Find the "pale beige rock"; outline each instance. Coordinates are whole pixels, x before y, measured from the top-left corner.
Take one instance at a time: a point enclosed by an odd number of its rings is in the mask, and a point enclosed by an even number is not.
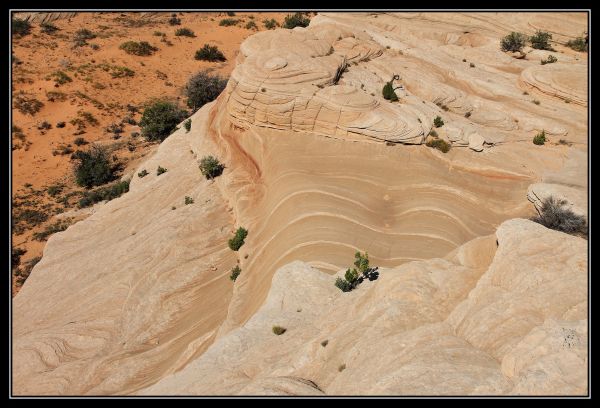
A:
[[[563,314],[587,296],[587,276],[584,240],[553,231],[527,220],[513,219],[502,224],[494,236],[476,239],[459,248],[451,260],[433,260],[409,263],[394,269],[381,269],[378,280],[363,282],[354,292],[342,293],[333,286],[333,278],[299,262],[286,265],[275,274],[269,295],[264,305],[246,324],[222,337],[202,356],[181,371],[166,377],[140,394],[182,394],[189,395],[274,393],[279,395],[323,393],[333,395],[527,394],[582,395],[587,394],[587,320],[567,320]],[[270,329],[275,323],[288,329],[282,336],[275,336]],[[498,248],[494,256],[496,236]]]

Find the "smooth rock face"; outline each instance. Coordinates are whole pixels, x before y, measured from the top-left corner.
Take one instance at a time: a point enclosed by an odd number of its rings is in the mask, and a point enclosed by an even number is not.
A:
[[[345,294],[333,286],[334,278],[299,262],[290,263],[276,272],[267,301],[246,324],[219,339],[207,352],[178,373],[169,376],[139,393],[198,395],[223,394],[315,394],[321,391],[328,395],[370,394],[417,395],[526,394],[583,395],[587,393],[587,265],[585,253],[586,240],[553,231],[525,219],[513,219],[503,223],[494,236],[479,238],[462,246],[450,259],[413,262],[394,269],[380,269],[379,280],[364,282],[354,291]],[[288,328],[284,334],[276,337],[271,330],[273,324]]]
[[[527,198],[528,186],[538,181],[586,189],[587,116],[584,107],[521,81],[521,72],[539,61],[511,58],[498,50],[498,40],[510,30],[551,29],[560,42],[581,34],[586,25],[583,13],[396,13],[375,17],[362,13],[326,13],[313,18],[309,29],[263,31],[244,42],[226,92],[193,116],[192,131],[175,131],[137,171],[150,171],[144,179],[133,177],[130,193],[94,209],[94,215],[49,239],[43,258],[13,301],[13,380],[15,394],[322,394],[584,394],[586,390],[586,242],[524,220],[503,221],[535,213]],[[379,279],[346,294],[334,287],[334,275],[351,265],[355,250],[368,251],[373,265],[381,266]],[[447,154],[419,145],[439,114],[445,122],[438,134],[454,146]],[[211,182],[202,178],[197,161],[209,153],[225,164],[224,174]],[[382,100],[381,88],[395,73],[401,77],[397,104]],[[575,146],[533,145],[530,138],[544,128],[551,141],[558,134]],[[226,241],[240,225],[250,232],[240,252],[229,251]],[[336,86],[332,82],[345,57],[349,67]],[[561,64],[587,66],[585,60],[561,56]],[[235,264],[243,270],[234,285],[227,277]],[[282,336],[272,334],[274,324],[288,328]],[[576,79],[570,92],[578,94],[583,81]],[[184,206],[184,196],[194,197],[195,205]],[[387,146],[382,140],[400,141],[403,145]],[[169,171],[156,177],[158,165]]]

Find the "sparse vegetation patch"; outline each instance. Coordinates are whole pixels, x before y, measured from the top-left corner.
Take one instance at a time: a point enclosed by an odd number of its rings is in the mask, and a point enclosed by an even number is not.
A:
[[[224,169],[224,165],[221,164],[218,159],[214,157],[209,155],[202,158],[199,166],[202,174],[208,179],[213,179],[221,175]]]
[[[212,46],[206,43],[201,49],[196,51],[195,56],[195,60],[200,60],[212,62],[221,61],[226,61],[226,58],[223,53],[219,50],[217,46]]]
[[[134,41],[128,41],[121,44],[118,48],[123,50],[127,53],[132,55],[141,56],[148,56],[152,54],[159,49],[153,46],[149,43],[145,41],[138,42]]]
[[[187,105],[195,112],[207,103],[212,101],[218,97],[225,88],[227,84],[227,79],[222,78],[217,74],[213,75],[207,70],[203,70],[191,77],[188,81],[184,89],[184,93],[187,98]]]
[[[237,230],[234,237],[230,239],[229,238],[228,244],[230,249],[234,251],[238,251],[245,242],[245,238],[247,237],[248,231],[241,227],[237,229]]]

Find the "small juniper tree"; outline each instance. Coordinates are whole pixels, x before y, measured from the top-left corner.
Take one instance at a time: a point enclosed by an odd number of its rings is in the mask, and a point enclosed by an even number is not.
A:
[[[159,100],[154,102],[147,106],[143,113],[142,118],[139,123],[142,130],[142,134],[148,141],[162,141],[170,135],[177,126],[188,114],[172,102]]]
[[[187,98],[187,105],[195,112],[205,104],[212,101],[218,97],[225,88],[227,84],[227,79],[222,78],[218,75],[213,75],[207,70],[203,70],[192,76],[188,81],[184,89],[184,93]]]
[[[187,119],[184,123],[184,127],[187,133],[188,132],[191,130],[191,126],[192,122],[191,119]]]
[[[306,13],[298,12],[292,15],[288,15],[285,17],[283,27],[287,29],[292,29],[296,27],[307,27],[310,23],[310,18],[304,15]]]
[[[233,268],[232,268],[230,276],[230,279],[235,282],[241,272],[241,268],[237,265]]]
[[[534,35],[530,37],[531,46],[535,49],[548,50],[553,50],[549,43],[552,38],[552,34],[539,30],[534,34]]]
[[[393,86],[393,82],[394,80],[398,80],[400,79],[399,75],[393,75],[392,79],[383,86],[382,93],[384,99],[389,100],[392,102],[397,101],[399,100],[397,94],[396,96],[395,89],[401,88],[399,87],[401,86],[394,88]]]
[[[214,157],[209,155],[202,158],[199,166],[202,174],[208,179],[213,179],[218,176],[222,174],[224,167],[219,161],[218,159]]]
[[[114,179],[113,171],[106,150],[97,146],[93,146],[89,151],[78,151],[73,154],[73,158],[78,161],[78,163],[75,168],[75,173],[76,183],[83,187],[90,188],[94,186],[98,186],[106,183]]]
[[[443,120],[440,116],[436,116],[436,117],[433,122],[434,126],[437,128],[439,128],[443,126],[444,125],[444,121]]]
[[[537,145],[544,145],[546,141],[545,130],[541,130],[543,131],[539,133],[533,138],[533,143]]]
[[[526,44],[527,36],[521,33],[517,32],[512,32],[506,36],[502,39],[500,43],[502,51],[507,52],[512,52],[521,51]]]
[[[248,231],[241,227],[237,229],[237,230],[234,237],[229,240],[228,243],[229,248],[233,250],[234,251],[238,251],[245,242],[245,238],[247,237]]]

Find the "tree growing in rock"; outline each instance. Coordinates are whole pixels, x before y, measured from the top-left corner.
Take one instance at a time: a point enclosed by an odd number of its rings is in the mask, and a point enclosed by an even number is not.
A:
[[[224,167],[219,161],[219,160],[214,157],[209,155],[202,158],[199,166],[202,174],[208,179],[213,179],[218,176],[222,174]]]
[[[502,38],[500,43],[502,51],[507,52],[514,52],[521,51],[525,45],[528,37],[524,34],[517,32],[512,32],[503,38]]]
[[[401,86],[394,88],[393,83],[394,80],[398,80],[400,79],[399,75],[393,75],[392,79],[383,86],[382,93],[384,99],[389,100],[393,102],[400,100],[395,92],[395,90],[401,88]]]

